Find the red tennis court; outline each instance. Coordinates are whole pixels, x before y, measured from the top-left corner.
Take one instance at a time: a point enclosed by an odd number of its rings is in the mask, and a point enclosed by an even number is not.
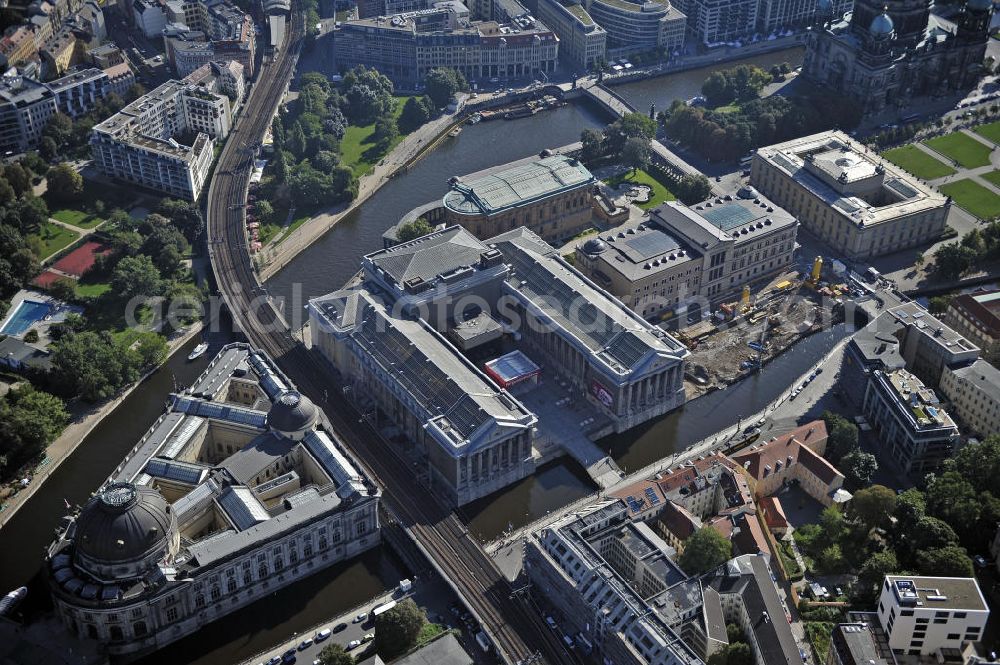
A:
[[[55,270],[79,277],[83,275],[95,262],[97,256],[108,253],[112,250],[102,243],[95,241],[88,241],[57,261],[52,266]]]

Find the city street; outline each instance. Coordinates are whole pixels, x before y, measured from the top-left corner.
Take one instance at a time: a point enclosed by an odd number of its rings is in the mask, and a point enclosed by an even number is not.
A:
[[[458,627],[458,620],[449,610],[449,606],[457,600],[450,588],[436,576],[426,580],[414,580],[412,590],[405,594],[396,589],[350,610],[341,615],[315,627],[308,632],[290,636],[287,641],[244,661],[243,665],[261,665],[273,658],[281,658],[283,654],[292,649],[296,649],[296,661],[286,661],[308,665],[317,660],[322,649],[331,644],[339,644],[347,649],[352,640],[363,641],[365,634],[374,634],[374,620],[371,614],[374,608],[394,600],[398,602],[406,598],[411,598],[427,613],[428,621],[447,624],[451,627]],[[474,637],[464,632],[459,638],[466,650],[474,659],[483,654],[475,647]],[[317,633],[325,629],[333,631],[329,638],[318,643],[313,643],[301,650],[297,650],[304,640],[314,638]],[[368,644],[364,644],[349,651],[359,660],[374,653]],[[355,618],[364,613],[369,617],[362,622],[354,622]]]

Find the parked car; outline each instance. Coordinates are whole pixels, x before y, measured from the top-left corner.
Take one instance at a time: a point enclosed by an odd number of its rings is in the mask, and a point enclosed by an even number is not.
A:
[[[360,623],[365,622],[368,618],[368,614],[366,613],[361,613],[354,618],[353,623]]]
[[[362,640],[363,644],[368,642],[373,641],[375,636],[374,633],[368,633],[363,636]]]
[[[332,630],[334,633],[338,633],[346,629],[348,624],[344,623],[340,623],[335,626],[334,626]]]
[[[322,642],[330,637],[333,631],[330,629],[323,629],[316,634],[313,639],[316,643]],[[346,624],[339,624],[345,628],[346,628]]]
[[[306,638],[297,647],[298,651],[302,651],[308,648],[313,645],[314,640],[311,638]]]
[[[361,645],[361,641],[356,639],[355,640],[351,640],[347,645],[347,650],[352,650],[356,648]]]

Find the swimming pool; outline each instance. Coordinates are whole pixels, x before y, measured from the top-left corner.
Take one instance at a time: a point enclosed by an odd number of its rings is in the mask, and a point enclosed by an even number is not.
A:
[[[18,336],[27,331],[31,326],[50,314],[53,308],[49,303],[23,299],[8,317],[0,331],[2,333],[7,335]]]

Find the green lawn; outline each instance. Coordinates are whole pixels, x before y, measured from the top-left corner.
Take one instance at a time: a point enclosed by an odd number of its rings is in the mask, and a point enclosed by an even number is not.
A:
[[[374,123],[363,127],[348,125],[340,147],[342,163],[352,168],[355,174],[359,177],[368,172],[382,157],[385,153],[379,151],[371,140],[375,127]],[[398,119],[409,96],[397,96],[395,100],[394,119]],[[401,134],[390,145],[389,150],[396,146],[405,135]]]
[[[40,259],[45,259],[68,246],[79,237],[78,233],[67,228],[47,221],[38,231],[29,236],[29,241],[34,240],[35,247]]]
[[[923,151],[915,145],[907,145],[902,147],[893,149],[882,153],[883,157],[912,174],[924,180],[932,180],[956,173],[954,169]]]
[[[75,286],[75,290],[78,297],[83,298],[95,298],[100,296],[111,288],[110,284],[105,282],[89,283],[85,283],[77,282]]]
[[[955,132],[944,136],[930,139],[923,143],[943,155],[957,162],[965,168],[974,168],[989,165],[991,149],[982,143],[960,132]]]
[[[105,220],[83,211],[65,208],[50,211],[50,217],[62,222],[84,229],[91,229],[96,227],[101,224]]]
[[[974,132],[998,145],[1000,145],[1000,121],[997,121],[979,126],[974,129]]]
[[[613,187],[618,185],[623,182],[630,182],[636,184],[644,184],[652,187],[652,196],[649,202],[641,204],[636,204],[643,209],[650,209],[658,206],[667,201],[675,200],[676,197],[668,190],[666,186],[647,172],[643,170],[638,170],[634,173],[630,172],[617,176],[606,181],[608,185]]]
[[[942,193],[953,198],[955,203],[970,213],[981,219],[989,219],[1000,216],[1000,197],[981,185],[970,179],[963,179],[958,181],[943,185],[939,188]]]

